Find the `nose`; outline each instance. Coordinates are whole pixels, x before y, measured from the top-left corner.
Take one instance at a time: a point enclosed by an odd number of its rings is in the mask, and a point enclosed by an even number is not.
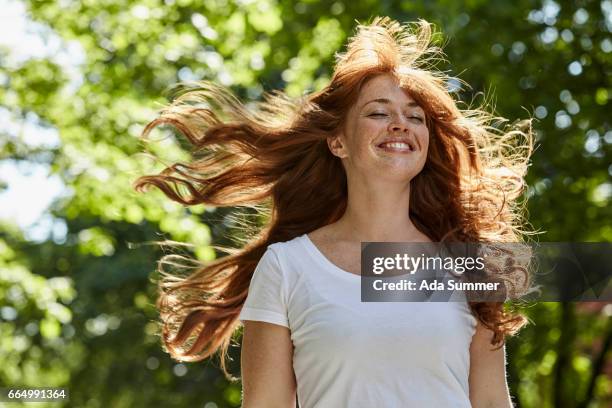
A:
[[[400,115],[401,116],[396,116],[394,115],[392,120],[389,125],[390,130],[394,132],[407,132],[409,128],[406,119],[405,119]]]

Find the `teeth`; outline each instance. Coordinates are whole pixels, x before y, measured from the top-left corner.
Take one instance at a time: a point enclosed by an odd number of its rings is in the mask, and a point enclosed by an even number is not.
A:
[[[388,143],[385,143],[381,144],[381,147],[387,147],[401,149],[405,149],[412,150],[412,149],[409,144],[408,144],[401,142],[392,142]]]

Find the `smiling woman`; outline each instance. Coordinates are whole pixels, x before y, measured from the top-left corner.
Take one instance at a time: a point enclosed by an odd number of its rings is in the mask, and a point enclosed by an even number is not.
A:
[[[499,130],[490,125],[498,119],[481,109],[461,110],[446,88],[447,77],[431,64],[441,51],[431,45],[432,27],[425,21],[403,26],[386,18],[376,18],[371,24],[359,26],[345,53],[339,54],[331,82],[321,90],[295,102],[278,92],[269,94],[255,109],[248,109],[227,90],[208,82],[189,87],[145,129],[145,136],[155,126],[169,123],[185,134],[200,157],[188,164],[175,164],[158,175],[140,177],[135,187],[157,186],[169,197],[186,205],[249,206],[263,215],[267,225],[248,229],[245,246],[183,278],[163,273],[158,304],[163,325],[163,343],[175,358],[187,361],[203,360],[220,349],[224,358],[235,330],[244,323],[242,358],[243,407],[292,407],[298,399],[299,407],[511,407],[505,377],[504,337],[517,331],[526,322],[522,316],[506,311],[501,303],[362,303],[360,299],[360,243],[366,241],[421,242],[521,241],[521,219],[517,203],[533,144],[530,132],[517,129]]]
[[[390,74],[379,74],[363,84],[362,89],[356,102],[347,114],[345,130],[330,141],[330,148],[333,154],[342,159],[346,172],[358,172],[358,168],[376,172],[379,182],[392,177],[404,184],[418,174],[425,164],[429,142],[429,133],[425,120],[425,112],[403,89],[398,78]]]

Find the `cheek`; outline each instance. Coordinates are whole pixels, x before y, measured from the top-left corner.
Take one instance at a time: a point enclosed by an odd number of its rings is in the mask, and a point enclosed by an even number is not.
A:
[[[382,121],[378,121],[366,119],[360,121],[357,125],[356,133],[360,135],[362,138],[366,139],[372,136],[375,136],[383,130],[386,129],[386,124]]]
[[[427,152],[429,144],[430,138],[429,130],[425,127],[424,127],[417,133],[417,137],[419,141],[419,143],[423,148],[424,151]]]
[[[354,137],[352,141],[353,146],[353,150],[358,151],[366,151],[369,149],[372,142],[380,133],[385,127],[373,121],[369,120],[362,121],[358,121],[354,130],[353,135]]]

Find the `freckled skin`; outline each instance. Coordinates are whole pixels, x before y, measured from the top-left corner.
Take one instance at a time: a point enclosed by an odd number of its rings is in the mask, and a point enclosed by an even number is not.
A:
[[[429,142],[429,131],[425,122],[425,113],[421,107],[408,105],[415,101],[403,90],[398,85],[397,81],[390,75],[384,74],[373,78],[364,84],[357,101],[348,113],[345,130],[338,136],[337,146],[330,145],[332,152],[342,159],[349,176],[384,179],[391,181],[409,181],[420,172],[425,164]],[[416,143],[416,152],[396,152],[386,151],[378,147],[381,142],[393,136],[409,138]],[[373,101],[378,99],[386,99],[386,101]]]

